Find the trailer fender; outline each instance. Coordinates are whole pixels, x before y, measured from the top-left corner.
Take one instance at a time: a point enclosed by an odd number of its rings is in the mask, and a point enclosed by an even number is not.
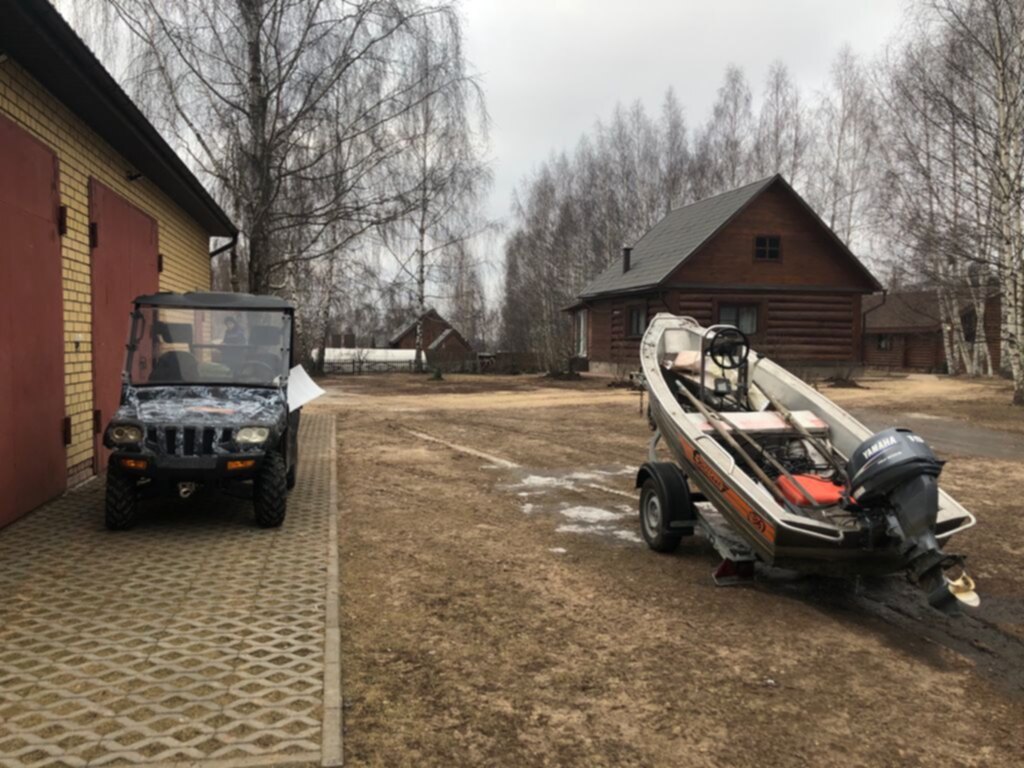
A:
[[[668,502],[667,514],[663,518],[663,528],[666,532],[690,534],[696,521],[696,513],[686,477],[682,470],[675,464],[668,462],[645,462],[638,470],[634,486],[639,490],[649,478],[653,478],[660,490],[662,498]]]

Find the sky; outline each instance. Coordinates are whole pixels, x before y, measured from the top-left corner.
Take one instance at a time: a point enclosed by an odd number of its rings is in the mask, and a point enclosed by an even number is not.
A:
[[[494,182],[485,206],[492,219],[507,219],[515,186],[553,152],[571,148],[598,120],[609,116],[617,102],[641,101],[650,114],[657,114],[666,89],[674,87],[691,126],[705,121],[728,64],[743,68],[756,99],[772,62],[781,58],[803,93],[810,94],[824,86],[834,56],[845,43],[867,60],[879,54],[904,22],[904,0],[592,0],[462,0],[467,56],[482,80],[491,119],[489,153]],[[501,237],[490,239],[481,255],[492,265],[486,280],[490,289],[498,279]]]

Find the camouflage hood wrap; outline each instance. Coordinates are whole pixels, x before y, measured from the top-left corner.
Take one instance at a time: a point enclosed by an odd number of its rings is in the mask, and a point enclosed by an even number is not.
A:
[[[224,427],[263,426],[271,427],[279,434],[284,427],[287,416],[287,404],[283,393],[278,389],[222,386],[210,387],[191,385],[160,387],[127,387],[125,402],[119,409],[113,421],[130,421],[148,425],[171,424],[186,424],[200,427],[205,426]]]

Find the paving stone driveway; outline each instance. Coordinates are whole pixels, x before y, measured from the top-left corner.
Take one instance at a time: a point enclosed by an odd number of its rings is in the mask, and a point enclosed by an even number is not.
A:
[[[281,530],[261,530],[252,523],[251,503],[220,496],[144,506],[138,525],[126,532],[108,533],[102,523],[102,483],[94,481],[0,531],[0,766],[148,764],[227,765],[331,764],[340,761],[340,695],[337,684],[337,588],[334,419],[329,415],[303,416],[299,481],[289,500],[289,515]]]

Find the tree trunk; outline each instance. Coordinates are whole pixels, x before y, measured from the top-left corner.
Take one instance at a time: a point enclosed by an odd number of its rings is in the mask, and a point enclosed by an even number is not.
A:
[[[417,313],[415,345],[415,372],[424,372],[424,348],[423,317],[426,312],[425,297],[425,282],[426,278],[425,265],[425,234],[421,229],[420,244],[417,259]]]

